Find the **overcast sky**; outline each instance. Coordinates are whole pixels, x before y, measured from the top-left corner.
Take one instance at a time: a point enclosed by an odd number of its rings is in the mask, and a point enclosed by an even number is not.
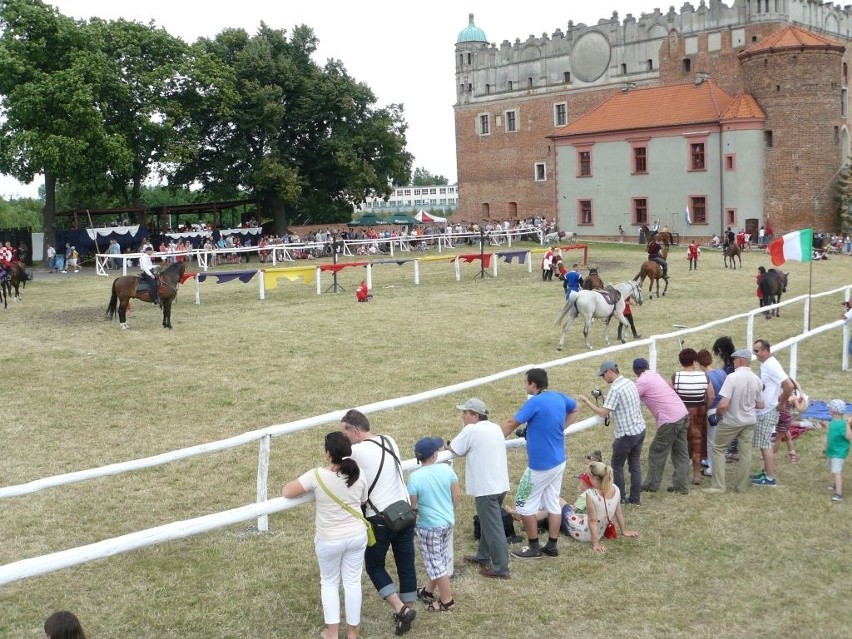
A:
[[[671,3],[634,0],[573,0],[569,2],[547,2],[530,5],[506,0],[428,0],[423,2],[328,0],[239,0],[230,3],[194,0],[56,0],[52,3],[62,14],[75,18],[101,17],[107,19],[125,18],[146,23],[150,21],[190,43],[199,37],[212,37],[225,28],[236,27],[255,33],[261,21],[273,28],[291,30],[294,25],[305,24],[312,28],[320,41],[316,59],[321,64],[330,57],[341,60],[351,76],[373,88],[380,106],[402,102],[409,127],[407,132],[408,150],[415,156],[414,165],[456,180],[453,108],[455,100],[454,47],[458,33],[467,26],[469,13],[475,14],[475,23],[493,43],[553,33],[558,27],[565,32],[568,22],[593,24],[617,11],[621,20],[630,12],[637,18],[659,7],[665,13]],[[40,179],[32,185],[23,185],[6,176],[0,177],[0,196],[37,196]]]

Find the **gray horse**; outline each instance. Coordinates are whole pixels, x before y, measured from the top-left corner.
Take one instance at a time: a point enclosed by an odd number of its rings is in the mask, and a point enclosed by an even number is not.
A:
[[[561,351],[564,345],[565,337],[572,323],[578,316],[582,316],[584,323],[583,332],[587,349],[592,348],[589,338],[589,332],[591,324],[593,318],[605,319],[605,335],[606,345],[610,343],[609,336],[610,320],[614,317],[623,325],[629,328],[629,324],[623,314],[626,298],[630,297],[639,305],[643,304],[641,287],[634,281],[619,283],[613,287],[621,295],[616,302],[612,303],[599,291],[593,291],[581,290],[570,295],[556,320],[556,324],[564,322],[557,350]]]

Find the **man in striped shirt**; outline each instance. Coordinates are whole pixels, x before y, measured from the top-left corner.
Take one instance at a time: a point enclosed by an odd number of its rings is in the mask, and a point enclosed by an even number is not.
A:
[[[617,364],[613,361],[607,360],[600,365],[598,373],[611,386],[602,406],[595,405],[585,396],[580,395],[579,399],[597,415],[606,419],[612,416],[616,421],[612,451],[612,463],[614,482],[621,492],[623,502],[638,505],[640,501],[642,480],[640,457],[646,431],[646,425],[642,414],[639,394],[635,383],[620,374]],[[625,492],[624,467],[626,460],[630,473],[631,483],[629,495]]]

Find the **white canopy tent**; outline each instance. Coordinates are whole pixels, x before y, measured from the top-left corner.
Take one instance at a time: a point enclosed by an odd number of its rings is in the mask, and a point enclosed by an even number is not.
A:
[[[443,223],[447,221],[447,218],[433,215],[424,210],[420,210],[414,217],[419,221],[425,223]]]

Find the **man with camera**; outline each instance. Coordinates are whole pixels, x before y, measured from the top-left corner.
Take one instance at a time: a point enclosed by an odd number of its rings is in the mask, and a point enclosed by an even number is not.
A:
[[[511,553],[517,558],[540,558],[543,554],[552,557],[558,556],[557,544],[562,520],[562,510],[560,495],[566,460],[564,431],[577,417],[579,410],[576,400],[556,391],[548,391],[548,376],[545,369],[533,368],[526,372],[526,384],[529,397],[514,417],[504,421],[501,428],[506,437],[522,424],[527,424],[525,435],[527,447],[528,465],[518,485],[515,497],[516,512],[520,515],[528,540],[528,546]],[[537,513],[539,509],[547,510],[549,539],[544,547],[540,546],[538,538]]]
[[[642,414],[639,394],[635,383],[620,374],[617,364],[613,361],[607,360],[600,365],[598,373],[611,387],[604,400],[603,406],[598,406],[590,401],[587,397],[580,395],[579,399],[597,415],[606,419],[612,415],[616,423],[612,451],[612,464],[614,482],[621,492],[623,503],[640,504],[642,481],[640,457],[646,431],[646,425]],[[625,491],[624,468],[625,461],[627,462],[631,479],[629,495]]]
[[[689,472],[689,461],[687,434],[688,428],[688,410],[683,401],[664,378],[656,372],[649,370],[649,364],[645,358],[638,358],[633,361],[633,371],[637,378],[635,383],[641,401],[655,418],[657,429],[648,452],[648,475],[642,485],[642,491],[658,492],[666,463],[666,458],[670,453],[674,469],[672,486],[667,490],[681,494],[688,494],[687,484]]]
[[[399,449],[392,437],[374,435],[370,429],[370,423],[365,415],[356,409],[350,409],[341,419],[341,430],[352,444],[351,458],[357,462],[369,485],[368,500],[365,514],[375,529],[376,543],[365,550],[365,566],[367,573],[378,593],[394,611],[395,635],[402,635],[409,631],[416,614],[413,604],[417,599],[417,584],[415,566],[414,523],[396,532],[387,526],[381,515],[382,510],[400,500],[408,500],[408,492],[402,476]],[[398,591],[385,567],[387,551],[392,550],[400,582]]]

